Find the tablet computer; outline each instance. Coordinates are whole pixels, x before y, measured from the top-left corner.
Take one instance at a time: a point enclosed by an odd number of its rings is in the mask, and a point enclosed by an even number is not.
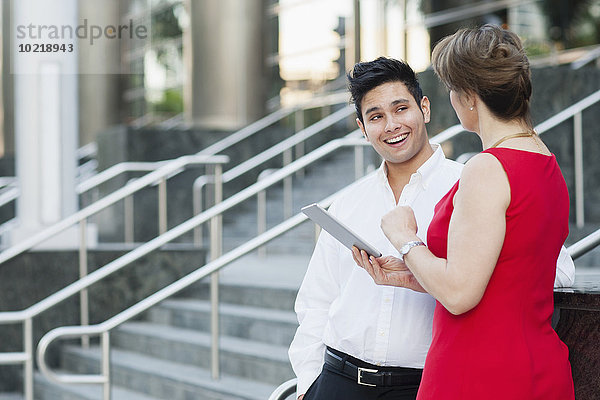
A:
[[[301,208],[301,211],[335,238],[346,247],[350,249],[354,246],[362,250],[364,250],[370,255],[376,257],[381,257],[382,254],[376,249],[352,231],[340,221],[316,203]]]

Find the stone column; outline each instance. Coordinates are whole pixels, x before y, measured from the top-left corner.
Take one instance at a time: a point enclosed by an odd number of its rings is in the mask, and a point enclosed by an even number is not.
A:
[[[265,74],[264,65],[265,54],[263,41],[264,9],[262,0],[185,0],[191,22],[184,33],[184,47],[188,81],[184,88],[187,121],[208,129],[234,130],[246,125],[264,115],[265,93],[264,78]]]
[[[11,242],[16,243],[76,212],[78,208],[75,190],[76,154],[78,139],[78,86],[77,45],[76,38],[65,37],[61,39],[52,36],[52,26],[59,29],[54,34],[64,35],[66,27],[76,28],[78,23],[77,12],[77,0],[12,0],[12,32],[13,43],[14,104],[16,153],[16,172],[21,191],[17,204],[18,229],[13,232]],[[44,247],[72,247],[77,245],[77,230],[73,229],[46,243]],[[49,50],[38,46],[65,45],[64,50],[54,51],[33,52],[34,49]]]

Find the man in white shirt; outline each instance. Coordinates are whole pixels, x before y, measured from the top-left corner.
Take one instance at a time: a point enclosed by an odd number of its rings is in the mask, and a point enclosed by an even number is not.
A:
[[[324,400],[415,399],[426,354],[431,342],[432,321],[435,302],[431,296],[402,288],[376,285],[366,272],[355,265],[351,252],[322,230],[297,298],[295,307],[300,325],[289,350],[292,366],[298,378],[297,393],[302,400]],[[429,143],[425,125],[430,119],[430,104],[428,98],[423,96],[415,74],[406,63],[388,58],[379,58],[374,61],[356,64],[348,77],[350,91],[357,110],[357,123],[365,136],[384,161],[376,174],[368,178],[334,201],[329,211],[386,255],[398,255],[397,251],[386,238],[380,228],[381,217],[399,204],[413,207],[419,228],[418,236],[424,240],[437,203],[459,178],[463,165],[446,159],[440,147]],[[556,286],[572,285],[574,274],[573,263],[564,248],[559,257]]]

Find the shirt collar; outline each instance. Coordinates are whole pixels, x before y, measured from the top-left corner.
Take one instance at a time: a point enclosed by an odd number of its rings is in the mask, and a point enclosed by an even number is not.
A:
[[[430,143],[434,151],[434,152],[417,170],[412,176],[416,175],[420,177],[420,181],[424,188],[427,189],[429,183],[440,164],[445,160],[445,156],[441,147],[439,144]],[[384,160],[378,170],[377,174],[381,182],[385,184],[388,184],[387,175],[387,167]]]

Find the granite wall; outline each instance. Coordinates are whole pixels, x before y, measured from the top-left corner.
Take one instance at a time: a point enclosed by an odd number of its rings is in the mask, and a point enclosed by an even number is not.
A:
[[[130,306],[145,297],[204,264],[206,255],[204,251],[192,249],[167,248],[152,253],[131,265],[90,287],[89,291],[91,323],[97,323],[105,320]],[[78,279],[78,253],[73,251],[37,251],[23,254],[0,265],[0,311],[16,311],[24,309],[36,303]],[[43,313],[33,321],[35,344],[47,332],[55,327],[79,323],[79,296],[75,295]],[[22,339],[23,335],[22,325],[0,325],[0,352],[23,351]],[[22,391],[21,377],[22,367],[0,366],[0,392]],[[126,249],[112,249],[89,251],[89,272],[93,271],[126,253]],[[51,352],[47,360],[53,365],[57,360],[57,353]]]

